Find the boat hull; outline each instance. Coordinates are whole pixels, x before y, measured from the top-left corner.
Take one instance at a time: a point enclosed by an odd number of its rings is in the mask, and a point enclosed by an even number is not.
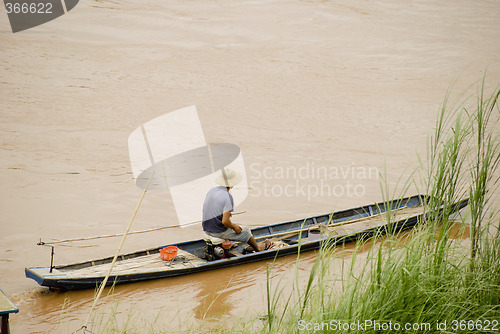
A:
[[[308,230],[322,224],[329,226],[341,225],[358,220],[358,224],[363,220],[367,221],[374,217],[383,215],[388,212],[409,208],[417,209],[423,206],[426,197],[419,195],[394,201],[390,204],[384,203],[379,203],[304,219],[256,228],[251,231],[257,240],[265,238],[289,233],[294,235],[287,240],[288,246],[211,261],[204,260],[203,256],[206,243],[203,239],[174,244],[178,248],[186,261],[174,266],[161,261],[158,250],[168,245],[119,256],[116,270],[112,272],[107,284],[121,284],[179,276],[272,259],[307,251],[318,249],[324,244],[336,245],[386,233],[390,229],[398,232],[415,226],[421,221],[423,212],[392,221],[390,226],[386,223],[370,225],[365,227],[312,241],[308,237]],[[112,257],[63,266],[47,267],[25,268],[26,277],[34,280],[39,284],[46,287],[71,290],[78,289],[92,289],[100,285],[108,271],[105,267],[110,265]],[[454,210],[459,210],[467,205],[467,199],[456,203]],[[240,250],[245,246],[240,244]]]

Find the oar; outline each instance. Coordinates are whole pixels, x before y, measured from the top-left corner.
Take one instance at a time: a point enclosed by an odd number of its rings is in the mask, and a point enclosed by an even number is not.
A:
[[[292,232],[290,231],[283,232],[267,235],[259,236],[254,239],[259,240],[266,238],[270,238],[290,234],[285,237],[281,238],[282,239],[288,237],[293,236],[302,232],[319,229],[319,225],[315,225],[304,229],[300,229]],[[337,223],[327,225],[327,227],[336,227],[340,226],[359,222],[365,220],[377,217],[387,213],[389,211],[385,211],[378,214],[364,217],[353,220],[349,220]],[[407,208],[407,206],[404,206],[397,209],[391,210],[391,213]]]
[[[353,223],[358,222],[376,217],[383,215],[388,213],[390,211],[385,211],[378,214],[364,217],[355,220],[349,221],[341,222],[333,224],[329,224],[328,227],[335,227]],[[407,208],[407,206],[404,206],[399,208],[391,210],[390,213],[394,212]]]

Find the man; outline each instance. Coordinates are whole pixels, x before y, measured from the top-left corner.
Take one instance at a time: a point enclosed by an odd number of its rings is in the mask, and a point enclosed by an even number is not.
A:
[[[233,241],[239,241],[247,243],[257,252],[261,251],[249,228],[232,223],[230,219],[234,208],[233,198],[230,192],[231,188],[240,182],[243,178],[241,174],[234,170],[228,169],[223,169],[221,175],[217,176],[216,183],[220,186],[210,189],[206,196],[203,207],[203,220],[202,224],[204,232],[211,236],[223,239],[227,239]]]

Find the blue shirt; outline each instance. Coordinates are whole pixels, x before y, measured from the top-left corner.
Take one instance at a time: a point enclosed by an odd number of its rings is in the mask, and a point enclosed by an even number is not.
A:
[[[233,210],[233,197],[228,191],[226,187],[220,186],[208,190],[203,206],[202,225],[204,231],[215,233],[225,232],[227,228],[222,222],[223,212],[227,211],[232,212]]]

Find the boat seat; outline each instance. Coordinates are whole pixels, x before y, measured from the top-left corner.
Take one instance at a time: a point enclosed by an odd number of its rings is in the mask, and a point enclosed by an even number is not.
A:
[[[211,236],[205,233],[204,238],[205,241],[210,241],[213,245],[217,245],[221,244],[227,240]]]

